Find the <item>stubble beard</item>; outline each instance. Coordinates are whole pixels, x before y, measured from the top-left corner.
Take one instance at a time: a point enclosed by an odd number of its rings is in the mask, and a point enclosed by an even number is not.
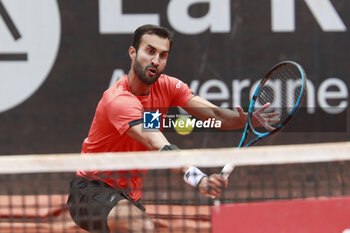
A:
[[[141,64],[138,61],[137,56],[136,56],[133,67],[133,69],[135,73],[143,83],[150,85],[151,85],[157,81],[161,73],[161,72],[158,71],[158,68],[152,65],[147,65],[147,66],[143,68]],[[157,69],[157,73],[156,76],[152,77],[147,73],[147,71],[149,68],[153,68]]]

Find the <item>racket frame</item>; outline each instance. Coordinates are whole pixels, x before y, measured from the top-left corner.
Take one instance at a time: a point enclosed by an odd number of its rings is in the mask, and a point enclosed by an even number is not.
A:
[[[306,89],[306,75],[304,70],[301,65],[293,61],[287,60],[288,61],[283,61],[279,63],[272,67],[272,68],[265,76],[260,82],[255,91],[253,95],[249,105],[247,118],[245,126],[240,143],[239,142],[238,148],[251,146],[263,138],[276,133],[280,130],[292,119],[301,103],[304,96],[304,92]],[[297,100],[289,114],[287,118],[282,122],[273,130],[268,132],[262,133],[255,130],[252,126],[252,119],[254,108],[255,103],[259,92],[266,82],[272,75],[278,67],[282,66],[290,64],[296,66],[300,73],[302,82],[300,93]],[[221,174],[227,178],[233,170],[234,166],[232,165],[226,164],[224,168],[222,169]],[[245,145],[244,144],[246,140],[249,130],[251,130],[257,137],[255,138]]]
[[[293,61],[284,61],[275,65],[259,84],[255,90],[250,103],[248,110],[246,125],[240,142],[238,148],[243,147],[250,129],[257,137],[245,145],[246,148],[254,144],[263,138],[273,134],[280,130],[292,119],[301,103],[304,95],[304,91],[306,86],[306,75],[304,69],[297,63]],[[302,82],[300,93],[294,105],[287,118],[277,126],[274,130],[267,132],[263,133],[256,131],[252,125],[252,119],[254,110],[254,106],[257,98],[257,96],[260,90],[275,71],[278,67],[282,66],[290,64],[296,66],[300,73]]]

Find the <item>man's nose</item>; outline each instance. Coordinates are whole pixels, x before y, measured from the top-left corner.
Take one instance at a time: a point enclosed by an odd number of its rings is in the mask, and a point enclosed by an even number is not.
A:
[[[159,64],[159,55],[157,55],[153,57],[152,60],[152,65],[158,66]]]

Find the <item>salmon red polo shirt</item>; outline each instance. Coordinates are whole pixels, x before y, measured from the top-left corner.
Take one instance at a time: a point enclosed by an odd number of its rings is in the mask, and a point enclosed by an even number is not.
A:
[[[151,85],[150,91],[147,96],[136,96],[131,93],[127,74],[125,75],[117,82],[104,92],[103,96],[98,104],[93,121],[90,128],[88,136],[84,141],[82,147],[82,153],[93,157],[93,153],[108,152],[149,151],[142,144],[128,136],[125,132],[131,127],[143,122],[143,112],[145,108],[148,111],[155,111],[159,110],[163,117],[167,112],[169,107],[177,106],[182,107],[194,96],[188,86],[180,80],[176,78],[161,74],[159,78],[155,83]],[[142,197],[142,181],[148,170],[134,170],[130,171],[77,171],[77,175],[92,180],[96,179],[101,180],[113,187],[127,190],[128,194],[132,200],[137,201]]]

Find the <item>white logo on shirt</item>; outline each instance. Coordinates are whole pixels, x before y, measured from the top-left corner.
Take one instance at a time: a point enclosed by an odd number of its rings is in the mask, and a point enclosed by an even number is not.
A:
[[[110,199],[110,200],[112,203],[114,199],[115,201],[116,196],[114,195],[112,195]]]
[[[178,81],[177,85],[176,83],[176,88],[180,88],[181,82],[182,81]]]

